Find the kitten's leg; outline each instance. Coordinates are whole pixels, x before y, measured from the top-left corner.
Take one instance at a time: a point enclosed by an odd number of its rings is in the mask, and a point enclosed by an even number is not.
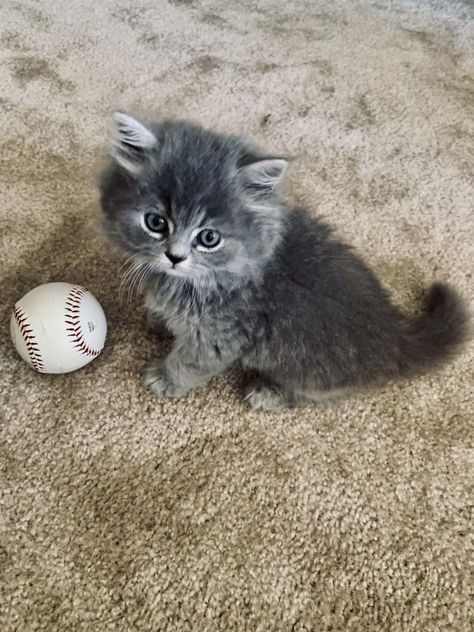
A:
[[[159,310],[156,309],[158,304],[155,294],[149,290],[145,297],[146,320],[148,329],[155,333],[162,338],[170,338],[173,336],[166,326],[165,322],[160,315]]]
[[[148,329],[162,338],[171,338],[173,337],[171,333],[166,326],[166,325],[162,318],[157,314],[151,310],[148,310],[146,319],[147,327]]]
[[[147,387],[156,395],[161,397],[180,398],[184,396],[196,384],[190,385],[186,382],[183,369],[179,372],[175,370],[170,372],[166,359],[162,360],[158,360],[151,364],[145,371],[144,382]]]
[[[281,391],[278,387],[262,377],[258,376],[251,381],[247,386],[245,390],[244,400],[247,401],[251,408],[255,410],[276,410],[289,407],[293,403],[290,398]]]
[[[191,345],[175,341],[175,345],[169,355],[163,360],[158,360],[148,367],[145,373],[145,383],[148,388],[157,395],[166,397],[179,398],[183,396],[192,389],[206,384],[211,377],[218,374],[230,366],[236,358],[229,354],[225,355],[219,348],[218,352],[215,348],[202,349],[193,349]]]

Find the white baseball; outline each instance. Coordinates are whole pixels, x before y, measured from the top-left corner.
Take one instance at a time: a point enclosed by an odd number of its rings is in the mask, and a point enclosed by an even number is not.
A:
[[[10,324],[11,337],[20,356],[36,371],[44,373],[66,373],[83,367],[100,354],[103,348],[107,331],[107,323],[102,307],[93,295],[80,286],[61,282],[53,282],[36,287],[20,299],[13,308]]]

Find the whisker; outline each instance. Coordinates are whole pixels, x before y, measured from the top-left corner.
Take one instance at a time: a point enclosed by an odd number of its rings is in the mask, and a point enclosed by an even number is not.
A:
[[[120,269],[121,269],[130,264],[131,261],[137,257],[137,255],[138,254],[134,253],[125,258],[120,267]]]
[[[137,294],[137,288],[138,282],[142,268],[143,264],[142,262],[139,262],[135,268],[129,288],[129,303],[131,303]]]
[[[120,286],[120,290],[119,294],[123,299],[123,294],[129,283],[136,265],[136,261],[127,268],[125,272],[122,276]]]
[[[141,275],[137,290],[139,294],[143,293],[142,292],[148,277],[152,269],[152,264],[153,263],[149,262],[144,265]]]
[[[124,263],[129,265],[128,267],[122,275],[122,277],[119,289],[119,294],[120,300],[124,300],[125,289],[127,289],[127,302],[131,302],[132,296],[132,292],[131,292],[136,275],[144,263],[139,259],[139,256],[135,254],[129,257]]]

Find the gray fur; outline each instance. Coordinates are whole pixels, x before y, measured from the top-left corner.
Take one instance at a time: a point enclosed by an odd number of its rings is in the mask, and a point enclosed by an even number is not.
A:
[[[142,269],[146,285],[146,304],[152,321],[174,337],[173,348],[165,360],[152,364],[146,372],[145,383],[159,396],[180,397],[238,362],[256,376],[247,388],[246,399],[254,409],[272,409],[360,389],[393,378],[410,375],[438,365],[454,353],[466,337],[468,319],[460,299],[450,287],[436,283],[429,289],[420,316],[406,316],[394,305],[378,280],[351,248],[337,240],[327,225],[301,209],[289,208],[281,198],[278,187],[287,165],[285,158],[268,156],[240,137],[221,135],[184,121],[166,120],[149,126],[119,112],[113,119],[111,163],[101,178],[101,198],[104,225],[109,238]],[[198,230],[206,228],[221,232],[223,239],[215,252],[202,251],[196,242]],[[166,237],[149,232],[144,225],[144,214],[157,211],[168,220]],[[173,265],[166,254],[184,259]]]

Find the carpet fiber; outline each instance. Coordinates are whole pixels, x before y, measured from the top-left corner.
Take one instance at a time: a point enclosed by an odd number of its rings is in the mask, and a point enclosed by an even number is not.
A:
[[[287,187],[288,197],[324,215],[367,259],[404,309],[413,309],[421,288],[436,278],[451,282],[471,301],[473,261],[474,19],[472,2],[439,1],[241,0],[75,0],[4,0],[0,7],[0,204],[2,333],[0,362],[1,414],[0,467],[0,628],[2,632],[57,631],[369,631],[431,632],[473,630],[470,574],[473,455],[473,347],[440,372],[340,402],[274,414],[250,412],[240,400],[238,370],[180,401],[157,400],[142,387],[141,374],[150,357],[167,349],[145,329],[140,299],[119,300],[120,264],[95,233],[97,169],[103,157],[106,116],[116,106],[139,113],[190,117],[220,130],[246,133],[271,150],[295,155]],[[30,288],[53,279],[86,285],[103,304],[110,326],[105,352],[84,370],[64,376],[37,375],[20,360],[9,341],[8,324],[11,305]]]

